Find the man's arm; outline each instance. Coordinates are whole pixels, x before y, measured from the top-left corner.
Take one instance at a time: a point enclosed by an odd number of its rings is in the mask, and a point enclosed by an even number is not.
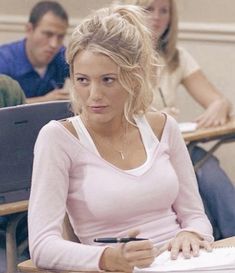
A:
[[[45,95],[44,96],[40,96],[36,97],[26,98],[26,102],[30,104],[30,103],[34,103],[50,101],[61,100],[69,100],[69,92],[66,91],[68,90],[62,89],[53,89],[55,90],[51,91]]]

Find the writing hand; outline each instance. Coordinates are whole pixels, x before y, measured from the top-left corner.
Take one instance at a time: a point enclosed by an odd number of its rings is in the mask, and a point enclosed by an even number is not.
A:
[[[156,251],[151,241],[149,240],[145,240],[141,241],[134,241],[126,243],[117,244],[117,246],[113,248],[106,248],[100,260],[100,268],[104,270],[113,271],[117,271],[132,272],[135,267],[147,267],[153,262],[156,255]],[[136,231],[128,232],[128,236],[133,237],[138,235]]]
[[[229,115],[230,107],[230,103],[225,99],[219,99],[221,100],[217,100],[210,104],[205,111],[201,115],[197,117],[195,121],[198,123],[198,128],[202,127],[206,128],[208,127],[212,127],[216,126],[223,125],[227,122]]]

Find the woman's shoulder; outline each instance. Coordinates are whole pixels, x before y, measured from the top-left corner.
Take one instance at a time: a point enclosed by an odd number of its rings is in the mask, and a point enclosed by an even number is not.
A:
[[[40,129],[37,139],[41,141],[45,140],[46,141],[58,139],[62,136],[61,131],[62,128],[59,121],[55,120],[51,120]]]
[[[196,60],[194,58],[186,49],[182,47],[178,47],[179,57],[180,67],[183,78],[185,78],[190,75],[196,71],[200,69],[200,67]]]
[[[161,140],[162,133],[163,133],[166,121],[166,115],[163,113],[159,111],[150,111],[145,114],[146,119],[148,122],[153,131],[159,140],[160,138]]]
[[[146,113],[145,116],[148,122],[156,136],[157,136],[160,140],[164,130],[169,130],[172,134],[172,129],[173,131],[177,128],[178,128],[178,124],[176,120],[174,118],[167,114],[163,112],[157,111],[153,111]],[[178,130],[180,129],[176,129]]]
[[[179,55],[180,62],[187,62],[185,63],[190,62],[190,63],[192,62],[198,65],[195,59],[189,51],[183,47],[177,47],[177,48]]]
[[[42,127],[39,133],[35,144],[35,148],[37,149],[40,147],[47,147],[47,149],[51,150],[56,150],[55,147],[59,148],[58,151],[62,150],[61,149],[65,151],[65,150],[69,151],[73,149],[74,149],[74,144],[78,145],[77,144],[77,140],[74,136],[70,127],[71,126],[69,121],[65,120],[61,120],[59,121],[55,120],[51,120],[51,121]]]
[[[178,52],[180,57],[186,57],[190,56],[192,59],[192,56],[188,50],[185,48],[180,46],[178,47],[177,48]]]
[[[69,132],[72,134],[76,136],[76,131],[74,130],[73,132],[73,127],[71,122],[67,119],[63,120],[52,120],[42,127],[39,133],[38,138],[45,139],[51,139],[53,142],[55,139],[58,140],[62,139],[68,134],[65,134]]]
[[[65,119],[67,120],[61,120],[60,123],[62,126],[74,136],[77,138],[78,138],[77,132],[76,131],[70,119]]]

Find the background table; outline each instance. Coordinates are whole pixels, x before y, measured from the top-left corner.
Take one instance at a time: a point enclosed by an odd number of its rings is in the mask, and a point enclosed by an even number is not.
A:
[[[204,163],[221,145],[235,141],[235,117],[233,117],[229,122],[222,126],[221,126],[206,128],[199,129],[192,132],[187,133],[183,133],[183,137],[186,143],[187,141],[188,145],[188,149],[190,154],[194,146],[200,144],[198,143],[203,143],[211,141],[216,141],[214,145],[208,150],[206,155],[200,160],[196,163],[194,167],[195,171],[197,171]]]

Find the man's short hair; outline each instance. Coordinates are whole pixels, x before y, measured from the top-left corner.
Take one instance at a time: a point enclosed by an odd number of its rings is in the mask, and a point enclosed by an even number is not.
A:
[[[30,23],[34,26],[36,26],[44,15],[49,12],[53,12],[52,13],[68,23],[68,15],[66,11],[58,2],[54,1],[40,1],[33,7],[30,13],[29,20]]]

